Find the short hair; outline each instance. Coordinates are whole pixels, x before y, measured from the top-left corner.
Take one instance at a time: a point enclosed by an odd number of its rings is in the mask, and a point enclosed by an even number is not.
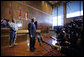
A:
[[[31,19],[31,22],[34,22],[34,19]]]
[[[31,22],[34,22],[34,18],[35,20],[34,16],[31,20]]]
[[[12,21],[13,22],[15,23],[15,20],[13,18]]]

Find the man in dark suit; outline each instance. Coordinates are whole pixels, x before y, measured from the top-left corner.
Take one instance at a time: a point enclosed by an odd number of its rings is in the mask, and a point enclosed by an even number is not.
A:
[[[34,45],[35,47],[35,42],[36,32],[36,27],[34,23],[34,17],[33,19],[32,17],[31,22],[28,26],[29,27],[29,31],[30,43],[30,50],[32,51],[36,50],[35,49]]]

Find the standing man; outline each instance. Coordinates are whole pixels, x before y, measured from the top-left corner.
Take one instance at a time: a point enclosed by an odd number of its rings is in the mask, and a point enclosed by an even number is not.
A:
[[[16,38],[16,32],[18,29],[17,25],[16,24],[14,19],[12,19],[12,22],[8,22],[10,29],[10,38],[9,47],[12,47],[17,44],[15,42]]]
[[[36,27],[34,23],[34,19],[36,18],[32,18],[31,21],[31,23],[27,26],[29,27],[29,31],[30,43],[30,50],[33,51],[35,50],[35,43],[36,31]]]

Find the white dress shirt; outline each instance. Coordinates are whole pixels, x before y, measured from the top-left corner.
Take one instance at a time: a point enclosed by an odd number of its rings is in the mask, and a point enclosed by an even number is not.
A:
[[[18,28],[17,24],[12,22],[8,22],[9,26],[15,31],[19,30],[18,29]]]

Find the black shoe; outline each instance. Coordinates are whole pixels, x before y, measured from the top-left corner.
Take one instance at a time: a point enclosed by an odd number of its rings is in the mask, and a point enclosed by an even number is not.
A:
[[[33,51],[37,48],[33,48],[31,49],[29,50],[32,51]]]
[[[34,50],[35,49],[31,49],[29,50],[33,52]]]

